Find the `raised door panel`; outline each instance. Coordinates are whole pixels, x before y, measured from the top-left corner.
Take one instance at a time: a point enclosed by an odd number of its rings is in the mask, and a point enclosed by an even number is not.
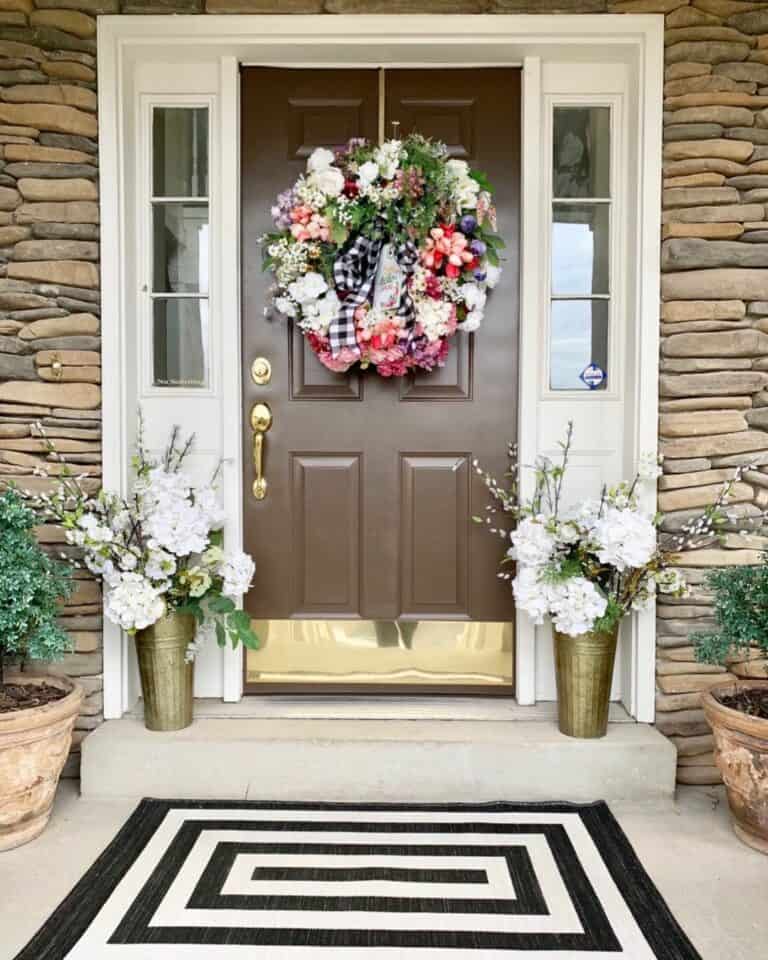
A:
[[[402,88],[392,86],[397,83],[397,72],[388,75],[389,84],[391,119],[400,123],[400,133],[418,132],[445,144],[451,157],[469,159],[474,155],[474,140],[476,101],[475,97],[455,98],[441,96],[439,89],[434,91],[434,95],[417,98],[402,95]]]
[[[288,159],[306,160],[318,145],[331,149],[345,144],[352,138],[360,135],[359,131],[365,127],[366,98],[362,97],[341,98],[324,96],[289,97],[288,106],[289,124]]]
[[[400,399],[404,401],[441,400],[461,401],[472,399],[473,361],[474,336],[458,335],[454,338],[454,342],[446,360],[445,366],[429,372],[419,372],[401,379],[400,388]]]
[[[401,577],[402,611],[405,616],[460,618],[468,615],[468,526],[470,522],[469,489],[470,475],[469,462],[466,454],[404,454],[401,459],[401,493],[402,515]]]
[[[355,455],[328,455],[296,454],[292,457],[291,512],[296,578],[296,593],[295,616],[316,616],[332,614],[356,615],[359,609],[360,535],[360,458]]]
[[[364,394],[361,373],[351,371],[345,374],[335,373],[329,370],[319,362],[302,333],[293,325],[288,326],[289,347],[290,377],[291,400],[360,400]]]

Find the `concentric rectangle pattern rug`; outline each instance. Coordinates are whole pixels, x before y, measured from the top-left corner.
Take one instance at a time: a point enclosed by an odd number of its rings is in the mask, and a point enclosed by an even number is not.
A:
[[[598,960],[602,957],[632,960],[699,960],[605,804],[364,805],[207,802],[143,800],[109,847],[16,960],[367,960],[477,960],[506,957],[546,960]]]

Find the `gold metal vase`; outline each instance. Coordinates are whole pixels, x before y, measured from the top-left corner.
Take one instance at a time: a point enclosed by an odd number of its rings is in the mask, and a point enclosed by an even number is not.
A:
[[[183,729],[192,723],[193,699],[194,663],[186,660],[187,647],[195,635],[195,619],[192,615],[173,613],[163,617],[153,625],[137,632],[135,637],[144,707],[145,728],[155,731],[171,731]]]
[[[618,626],[606,633],[590,632],[573,637],[553,630],[554,636],[559,728],[562,733],[575,738],[599,738],[605,736],[607,729],[610,695],[617,644]]]

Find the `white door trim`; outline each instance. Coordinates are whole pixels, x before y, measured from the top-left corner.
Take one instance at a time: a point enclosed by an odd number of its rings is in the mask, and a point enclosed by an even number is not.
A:
[[[219,144],[219,208],[222,226],[216,262],[221,289],[216,314],[222,322],[221,349],[232,374],[222,378],[221,450],[231,466],[225,473],[226,503],[242,503],[240,352],[239,147],[239,64],[330,66],[419,65],[523,65],[523,119],[522,268],[519,424],[520,461],[530,463],[537,453],[536,354],[543,307],[541,249],[542,67],[547,61],[629,63],[637,76],[639,126],[636,248],[639,260],[633,300],[626,305],[636,321],[634,422],[628,460],[657,447],[658,328],[663,40],[662,15],[450,16],[164,16],[105,16],[98,20],[99,103],[101,167],[104,486],[124,489],[128,476],[128,418],[133,415],[133,396],[128,382],[130,349],[126,336],[133,292],[126,290],[125,257],[132,255],[125,242],[125,102],[132,94],[132,69],[143,60],[188,64],[195,61],[217,64],[219,105],[215,113]],[[651,722],[654,715],[654,613],[650,611],[634,621],[626,707],[640,721]],[[117,717],[130,707],[127,642],[104,620],[104,716]],[[521,704],[534,703],[536,687],[533,628],[523,616],[518,617],[517,698]],[[225,653],[222,666],[223,699],[234,701],[242,695],[242,653]],[[225,536],[232,547],[242,544],[242,514],[231,510]],[[649,494],[647,507],[655,509],[655,497]]]

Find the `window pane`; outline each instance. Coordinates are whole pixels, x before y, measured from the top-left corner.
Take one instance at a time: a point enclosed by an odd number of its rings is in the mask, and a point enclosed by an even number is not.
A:
[[[554,109],[553,138],[553,194],[555,198],[590,197],[607,198],[610,194],[610,107],[560,107]]]
[[[153,304],[154,319],[153,344],[154,374],[154,386],[164,386],[202,387],[207,386],[208,300],[188,299],[168,300],[155,300]]]
[[[558,300],[551,303],[551,331],[550,388],[554,390],[589,390],[588,385],[579,377],[590,364],[598,365],[607,375],[608,335],[608,300]],[[597,389],[606,389],[607,377]]]
[[[560,295],[609,294],[609,209],[607,204],[555,204],[553,210],[552,253],[552,293]]]
[[[153,205],[153,291],[181,293],[194,292],[207,293],[209,288],[209,232],[207,204],[179,203],[163,203]]]
[[[208,108],[156,107],[153,111],[153,195],[168,197],[203,197],[208,195]]]

